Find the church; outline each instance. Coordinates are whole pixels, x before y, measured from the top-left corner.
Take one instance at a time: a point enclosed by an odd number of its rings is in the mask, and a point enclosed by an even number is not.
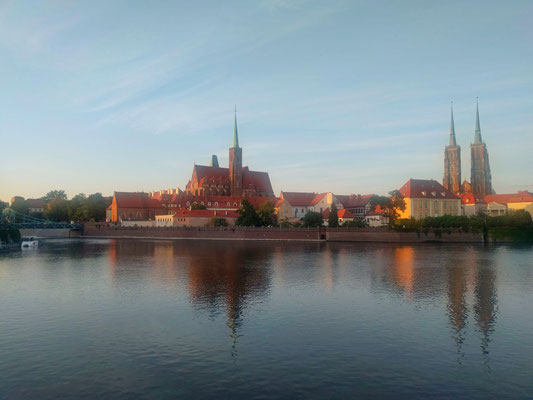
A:
[[[185,191],[186,194],[196,196],[220,196],[243,197],[274,197],[273,191],[268,172],[252,171],[246,166],[242,167],[242,149],[239,145],[237,122],[236,113],[235,114],[233,136],[233,144],[229,151],[229,168],[220,167],[216,155],[212,156],[211,166],[198,165],[194,165],[192,176],[186,186]]]
[[[445,146],[444,157],[444,169],[443,186],[452,192],[461,196],[466,193],[472,193],[474,199],[478,202],[483,202],[486,196],[494,194],[491,175],[487,145],[483,142],[481,134],[478,103],[476,105],[476,117],[474,138],[474,142],[470,145],[471,161],[471,179],[469,183],[467,180],[461,181],[461,149],[456,141],[453,110],[452,106],[451,113],[450,132],[449,145]]]

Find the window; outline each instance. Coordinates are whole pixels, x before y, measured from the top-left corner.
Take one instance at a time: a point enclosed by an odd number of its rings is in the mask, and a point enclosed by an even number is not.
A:
[[[427,210],[428,206],[428,202],[426,199],[424,203],[424,208],[426,208]]]
[[[438,208],[438,203],[436,200],[434,203],[434,209],[437,209],[438,211],[439,206]]]
[[[425,212],[425,217],[428,217],[428,212]]]
[[[215,206],[218,206],[218,202],[215,202]]]
[[[447,207],[447,203],[448,202],[444,201],[444,208],[446,211]]]
[[[424,191],[421,192],[423,196],[426,196],[426,192]]]
[[[422,208],[423,206],[423,201],[421,200],[419,200],[419,208]]]
[[[235,202],[234,201],[233,206],[237,206],[237,203]]]
[[[432,192],[432,196],[435,197],[436,197],[436,192],[434,192],[436,191]]]
[[[187,200],[186,205],[189,206],[190,204],[189,200],[188,202]]]
[[[422,219],[423,217],[423,215],[421,211],[419,214],[419,218]]]
[[[302,213],[304,213],[304,209],[302,207]]]
[[[208,206],[211,206],[211,202],[208,202]]]
[[[232,204],[229,202],[227,202],[227,206],[230,206]]]

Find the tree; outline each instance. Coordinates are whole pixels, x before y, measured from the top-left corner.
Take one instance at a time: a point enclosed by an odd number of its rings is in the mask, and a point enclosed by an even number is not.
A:
[[[376,206],[380,207],[388,217],[391,223],[399,217],[401,211],[405,211],[406,207],[405,201],[403,195],[397,190],[389,192],[389,196],[381,196],[375,195],[370,199],[371,209],[375,210]]]
[[[193,202],[191,206],[190,207],[191,210],[205,210],[206,208],[206,206],[202,204],[196,203],[198,202]]]
[[[345,222],[343,225],[343,227],[354,228],[363,228],[367,227],[367,225],[365,221],[357,219],[353,219],[355,220]]]
[[[275,210],[274,205],[269,201],[267,200],[259,205],[258,213],[260,220],[262,226],[272,226],[276,225],[276,221]]]
[[[89,220],[94,221],[101,221],[105,220],[106,216],[106,208],[110,205],[110,201],[103,197],[101,193],[96,193],[89,195],[86,201],[89,211]]]
[[[67,221],[69,218],[69,210],[67,201],[59,198],[55,198],[55,199],[51,201],[47,204],[45,209],[43,213],[45,218],[52,221],[61,222]]]
[[[225,227],[229,225],[226,219],[224,218],[212,218],[210,222],[210,225],[216,227]]]
[[[323,225],[323,217],[321,213],[312,211],[308,211],[305,215],[301,220],[304,227],[319,227]]]
[[[338,215],[338,211],[335,203],[332,203],[331,207],[330,208],[330,213],[328,219],[328,226],[331,227],[337,227],[339,226]]]
[[[74,213],[75,214],[69,214],[71,220],[78,222],[85,222],[90,220],[91,216],[89,208],[86,204],[83,205],[79,207],[78,207]]]
[[[239,226],[261,226],[261,221],[259,216],[251,203],[247,200],[243,198],[241,208],[236,212],[240,214],[236,219],[235,224]]]
[[[26,201],[24,200],[17,200],[11,204],[11,210],[16,212],[20,214],[29,215],[29,209]]]
[[[53,200],[54,199],[67,200],[67,196],[64,190],[53,190],[49,192],[43,197],[43,202],[46,204]]]
[[[5,202],[0,200],[0,214],[4,209],[9,207],[9,203]]]

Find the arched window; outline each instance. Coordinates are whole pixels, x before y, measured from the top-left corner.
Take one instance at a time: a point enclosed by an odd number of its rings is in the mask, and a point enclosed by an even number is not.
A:
[[[215,202],[215,206],[218,207],[218,202]]]
[[[232,204],[229,202],[227,202],[227,206],[230,206]]]
[[[436,200],[434,203],[434,209],[438,209],[439,207],[438,208],[438,203]]]

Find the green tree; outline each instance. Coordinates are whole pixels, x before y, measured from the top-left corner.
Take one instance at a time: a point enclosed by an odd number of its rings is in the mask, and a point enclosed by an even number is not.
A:
[[[17,200],[11,204],[11,210],[16,212],[20,214],[29,215],[29,209],[26,201],[24,200]]]
[[[353,219],[355,220],[345,222],[343,225],[343,227],[354,228],[363,228],[367,227],[367,225],[365,221],[357,219]]]
[[[69,219],[77,221],[84,221],[79,219],[80,214],[78,213],[78,209],[84,205],[85,205],[87,197],[84,193],[80,193],[76,195],[69,201],[68,207],[69,211]]]
[[[9,207],[9,203],[5,202],[0,200],[0,213],[5,209]]]
[[[109,199],[103,197],[101,193],[96,193],[89,195],[86,201],[86,204],[89,210],[89,221],[104,221],[106,217],[106,209],[111,203]]]
[[[43,213],[44,214],[44,218],[52,221],[61,222],[68,221],[69,217],[69,210],[67,201],[59,198],[55,198],[55,199],[51,201],[47,204],[45,209]]]
[[[261,221],[259,216],[253,206],[247,199],[243,199],[241,208],[236,212],[240,214],[236,219],[235,224],[239,226],[261,226]]]
[[[210,225],[216,227],[225,227],[229,225],[226,219],[224,218],[212,218],[210,222]]]
[[[191,210],[205,210],[206,208],[206,206],[202,204],[196,203],[198,202],[193,202],[191,206],[190,207]]]
[[[374,210],[378,204],[388,217],[391,223],[398,218],[401,212],[405,211],[406,207],[405,201],[403,195],[397,190],[389,192],[389,196],[381,196],[375,195],[370,199],[371,209]]]
[[[79,206],[74,213],[75,214],[69,215],[71,220],[78,222],[83,222],[90,221],[91,219],[91,214],[88,205],[84,204],[80,206]]]
[[[46,204],[50,202],[54,199],[65,200],[67,200],[67,196],[64,190],[53,190],[49,192],[43,197],[43,202]]]
[[[328,219],[328,226],[331,227],[337,227],[339,226],[338,215],[338,211],[336,206],[333,202],[330,208],[330,213]]]
[[[308,211],[305,215],[301,220],[304,227],[319,227],[323,225],[323,217],[321,213],[312,211]]]
[[[276,222],[275,209],[273,203],[267,200],[259,205],[258,213],[260,220],[262,226],[275,226]]]

